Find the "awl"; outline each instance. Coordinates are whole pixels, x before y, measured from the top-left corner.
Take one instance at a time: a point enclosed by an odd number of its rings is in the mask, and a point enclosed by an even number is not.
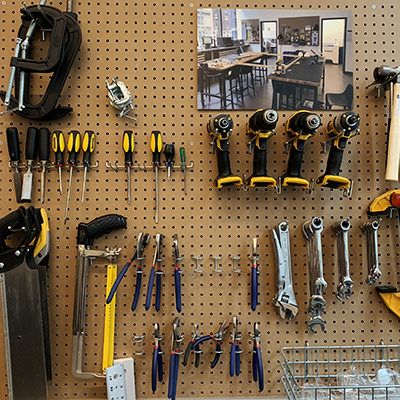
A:
[[[16,196],[16,200],[19,204],[21,202],[22,182],[20,173],[19,168],[19,163],[21,162],[20,157],[19,136],[18,129],[14,127],[8,127],[6,131],[7,142],[11,165],[15,170],[13,177],[15,192]]]
[[[32,169],[32,165],[35,160],[37,151],[37,137],[38,129],[34,127],[29,127],[27,131],[25,155],[28,167],[28,169],[24,176],[22,189],[21,200],[23,202],[31,202],[32,197],[33,177]]]
[[[49,129],[45,128],[40,128],[38,132],[38,143],[39,161],[41,165],[42,169],[41,176],[41,203],[44,203],[45,189],[45,181],[46,177],[45,176],[47,164],[49,160],[50,148],[50,133]]]

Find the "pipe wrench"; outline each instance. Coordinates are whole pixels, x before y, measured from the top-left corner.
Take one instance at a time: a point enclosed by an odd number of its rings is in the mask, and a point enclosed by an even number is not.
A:
[[[291,265],[290,243],[289,224],[288,222],[282,222],[273,229],[272,230],[275,254],[276,262],[276,285],[277,291],[275,296],[272,301],[277,308],[277,312],[281,317],[283,319],[291,320],[295,318],[298,312],[298,306],[293,289]]]

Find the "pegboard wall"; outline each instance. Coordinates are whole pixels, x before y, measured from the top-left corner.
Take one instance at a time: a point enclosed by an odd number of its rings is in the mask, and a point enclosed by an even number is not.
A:
[[[11,114],[0,118],[1,216],[17,208],[4,132],[9,125],[18,127],[23,150],[27,126],[47,126],[51,131],[90,130],[97,132],[94,159],[99,161],[98,169],[89,170],[85,204],[81,204],[83,170],[74,172],[68,223],[63,225],[68,171],[63,171],[64,195],[59,197],[57,170],[49,171],[46,180],[45,208],[50,218],[51,244],[48,278],[53,376],[50,399],[106,398],[105,380],[82,381],[71,375],[73,297],[76,262],[76,226],[106,213],[117,213],[127,217],[127,228],[95,241],[95,248],[118,245],[123,249],[118,261],[119,270],[132,254],[139,231],[148,232],[152,237],[146,256],[140,302],[135,314],[130,311],[135,281],[134,267],[130,270],[117,291],[115,342],[115,358],[131,356],[137,347],[132,336],[145,334],[144,355],[135,357],[137,398],[167,398],[168,376],[168,357],[164,357],[164,380],[153,395],[151,388],[152,332],[157,321],[164,335],[163,348],[169,353],[173,319],[176,315],[173,284],[172,235],[178,233],[183,257],[181,330],[185,333],[184,348],[197,322],[203,334],[213,333],[224,319],[231,323],[233,315],[238,315],[243,336],[241,376],[229,377],[229,335],[225,336],[221,361],[214,370],[210,369],[213,345],[204,344],[200,368],[195,369],[192,357],[187,367],[179,366],[177,397],[181,398],[283,396],[280,348],[284,346],[302,346],[306,340],[315,345],[377,344],[382,338],[385,343],[399,344],[399,321],[383,304],[373,288],[365,284],[367,274],[364,238],[358,226],[368,220],[366,211],[373,198],[399,185],[384,181],[387,109],[375,90],[365,88],[372,80],[373,68],[382,64],[397,65],[400,4],[388,1],[337,1],[329,5],[312,0],[307,5],[298,0],[288,3],[258,2],[178,2],[155,0],[143,2],[111,1],[74,2],[73,8],[78,14],[83,36],[83,42],[62,95],[61,104],[70,104],[75,111],[61,120],[38,124]],[[351,140],[344,155],[341,174],[354,180],[353,198],[344,198],[341,192],[317,187],[311,197],[299,189],[287,189],[279,196],[270,189],[253,189],[246,192],[235,187],[218,190],[212,186],[217,173],[216,156],[212,154],[206,123],[214,113],[198,112],[196,105],[196,10],[201,7],[300,9],[351,9],[353,14],[354,78],[354,110],[361,115],[361,135]],[[193,171],[187,170],[187,197],[183,190],[182,171],[175,170],[169,182],[165,170],[160,171],[160,223],[154,223],[154,172],[132,170],[132,204],[127,206],[126,172],[106,169],[104,161],[123,163],[122,134],[126,128],[135,132],[135,161],[151,163],[150,135],[153,128],[162,131],[164,143],[175,142],[176,147],[185,146],[188,163],[194,162]],[[326,332],[312,335],[307,330],[308,284],[306,246],[300,227],[314,216],[322,217],[324,224],[323,245],[326,289]],[[293,280],[300,311],[295,320],[288,322],[277,316],[272,301],[275,291],[275,265],[270,229],[284,220],[290,221]],[[106,274],[105,262],[98,259],[89,271],[84,369],[101,371]],[[351,216],[350,245],[351,268],[355,294],[342,304],[335,298],[337,280],[334,236],[330,228],[333,223]],[[379,251],[383,274],[381,284],[399,285],[399,240],[395,220],[384,218],[379,233]],[[1,4],[1,87],[6,90],[10,69],[9,64],[20,22],[20,1],[3,0]],[[156,233],[165,234],[161,310],[157,313],[153,305],[147,313],[143,308]],[[251,175],[253,156],[248,153],[245,125],[252,112],[232,111],[234,129],[230,144],[233,173]],[[317,178],[325,171],[327,155],[323,155],[320,143],[327,138],[325,125],[339,112],[319,112],[323,124],[317,135],[307,143],[302,175]],[[115,76],[125,82],[134,97],[137,122],[119,118],[115,109],[109,105],[105,83]],[[277,178],[286,170],[287,158],[283,142],[287,140],[284,125],[291,112],[280,112],[275,136],[268,142],[268,173]],[[266,390],[260,395],[251,375],[252,343],[249,335],[257,321],[261,331]],[[260,258],[259,304],[255,313],[250,310],[250,250],[252,237],[258,237]],[[3,349],[0,344],[0,396],[7,398],[7,385]],[[35,172],[33,205],[40,207],[40,175]],[[241,256],[240,273],[233,273],[229,255]],[[222,273],[214,273],[211,256],[221,256]],[[203,256],[201,274],[195,273],[192,256]],[[66,2],[48,2],[64,11]]]

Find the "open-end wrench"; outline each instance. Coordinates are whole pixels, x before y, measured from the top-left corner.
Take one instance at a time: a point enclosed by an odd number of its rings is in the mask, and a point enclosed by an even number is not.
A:
[[[349,298],[353,293],[353,286],[354,284],[350,276],[349,250],[348,239],[348,234],[350,227],[349,219],[335,223],[336,224],[332,225],[332,229],[336,236],[337,248],[338,274],[339,278],[337,290],[336,295],[339,301],[343,301]]]
[[[319,218],[313,218],[312,220],[303,224],[303,233],[307,241],[308,262],[309,278],[310,299],[309,303],[308,312],[310,319],[308,323],[308,328],[312,334],[317,332],[313,329],[315,325],[320,325],[323,332],[325,328],[325,323],[322,318],[327,303],[323,297],[323,292],[328,287],[323,275],[322,244],[321,239],[321,235],[323,228],[323,221]]]
[[[272,230],[276,262],[276,285],[277,291],[272,303],[277,307],[277,313],[284,319],[292,320],[298,314],[298,307],[293,288],[291,265],[290,244],[290,239],[288,222],[284,222],[279,224],[276,228]]]
[[[367,244],[367,254],[368,272],[369,274],[366,280],[367,285],[371,285],[376,284],[380,278],[382,274],[379,268],[378,249],[378,240],[377,231],[381,223],[382,219],[376,220],[378,221],[367,222],[360,226],[360,228],[363,232],[366,238]]]

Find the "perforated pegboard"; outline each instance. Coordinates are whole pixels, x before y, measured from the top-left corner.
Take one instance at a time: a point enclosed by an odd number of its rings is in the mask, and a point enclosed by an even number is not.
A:
[[[398,319],[384,307],[373,287],[366,286],[365,244],[358,225],[367,220],[366,208],[376,196],[399,185],[384,181],[386,109],[374,90],[365,88],[371,81],[374,67],[382,64],[397,65],[399,5],[394,2],[337,1],[329,5],[313,1],[306,6],[300,0],[288,3],[168,2],[154,0],[150,2],[75,2],[74,9],[78,14],[84,41],[59,102],[73,106],[74,112],[63,120],[37,124],[10,114],[0,119],[1,216],[16,208],[4,130],[11,125],[18,126],[24,144],[27,126],[47,126],[50,130],[91,129],[97,133],[97,146],[94,159],[99,161],[99,168],[89,171],[85,204],[80,203],[83,174],[81,170],[74,173],[68,224],[63,225],[66,195],[59,197],[56,170],[47,175],[45,207],[50,217],[51,233],[51,251],[49,275],[49,295],[53,369],[54,375],[50,398],[106,398],[106,380],[81,381],[71,375],[72,319],[76,253],[76,226],[106,213],[118,213],[127,217],[128,230],[116,232],[95,242],[99,249],[107,245],[123,247],[118,262],[120,268],[131,255],[139,230],[149,232],[153,239],[146,253],[144,284],[137,313],[130,312],[134,282],[133,267],[117,292],[115,357],[131,356],[137,346],[133,344],[132,335],[146,335],[143,347],[147,355],[135,357],[137,398],[161,398],[167,395],[167,374],[154,395],[150,383],[153,324],[158,322],[164,335],[163,348],[169,351],[172,319],[176,316],[173,290],[172,235],[178,233],[184,259],[182,281],[183,306],[180,316],[186,344],[195,323],[200,323],[200,332],[207,334],[215,330],[220,322],[238,315],[243,335],[242,374],[237,378],[229,378],[228,335],[225,339],[221,364],[210,371],[212,345],[205,344],[201,365],[196,371],[192,363],[179,369],[177,397],[249,397],[260,396],[251,376],[251,341],[248,335],[256,321],[260,324],[266,385],[263,396],[283,396],[279,349],[284,346],[303,345],[306,340],[313,344],[343,344],[398,343],[399,334]],[[279,196],[270,189],[254,189],[246,192],[236,188],[214,189],[212,183],[217,174],[215,155],[211,154],[206,124],[213,114],[196,110],[196,9],[202,7],[337,9],[351,9],[353,13],[355,111],[361,114],[361,135],[349,142],[342,165],[343,175],[355,180],[352,199],[343,198],[341,192],[317,188],[310,197],[299,189],[287,189]],[[160,224],[154,224],[154,172],[132,171],[132,204],[128,207],[126,199],[126,172],[105,169],[105,160],[124,162],[121,141],[124,128],[135,131],[135,160],[151,162],[149,140],[152,129],[161,130],[164,142],[175,142],[176,148],[185,145],[188,161],[194,161],[194,170],[187,172],[188,196],[184,195],[181,171],[174,171],[170,182],[164,170],[160,175]],[[302,224],[314,216],[322,217],[325,225],[323,240],[325,275],[327,282],[326,332],[311,336],[307,330],[308,285],[305,242],[301,230]],[[291,323],[279,319],[271,302],[275,292],[275,268],[270,229],[283,220],[290,221],[293,276],[300,313]],[[84,369],[101,371],[105,289],[105,262],[98,260],[90,269],[89,279]],[[334,294],[336,289],[335,247],[330,225],[351,215],[350,247],[352,276],[355,283],[355,294],[345,303],[338,302]],[[155,235],[159,232],[166,234],[161,312],[143,310]],[[1,3],[1,88],[6,89],[9,75],[9,63],[19,25],[20,2],[6,0]],[[381,283],[399,285],[399,239],[395,221],[385,218],[380,229],[380,259],[384,274]],[[245,125],[252,112],[230,112],[235,125],[231,143],[232,171],[250,176],[253,159],[246,146]],[[121,119],[109,104],[104,82],[116,76],[125,82],[134,96],[138,122]],[[323,125],[317,135],[307,144],[303,167],[303,176],[316,178],[324,172],[327,156],[321,153],[320,142],[326,139],[326,124],[337,112],[320,112]],[[275,178],[285,172],[287,159],[282,143],[287,139],[283,125],[292,112],[279,112],[280,120],[274,137],[268,143],[268,172]],[[259,305],[255,313],[250,310],[250,263],[247,258],[252,238],[258,236],[260,248]],[[203,274],[195,274],[191,255],[203,255]],[[223,273],[215,275],[210,255],[221,255]],[[1,397],[6,397],[5,361],[0,363]],[[241,274],[233,273],[229,255],[240,256]],[[35,172],[34,205],[40,207],[39,174]],[[65,9],[65,2],[49,2],[54,6]],[[64,189],[68,178],[64,170]],[[5,359],[0,345],[0,360]],[[169,364],[164,357],[166,373]]]

